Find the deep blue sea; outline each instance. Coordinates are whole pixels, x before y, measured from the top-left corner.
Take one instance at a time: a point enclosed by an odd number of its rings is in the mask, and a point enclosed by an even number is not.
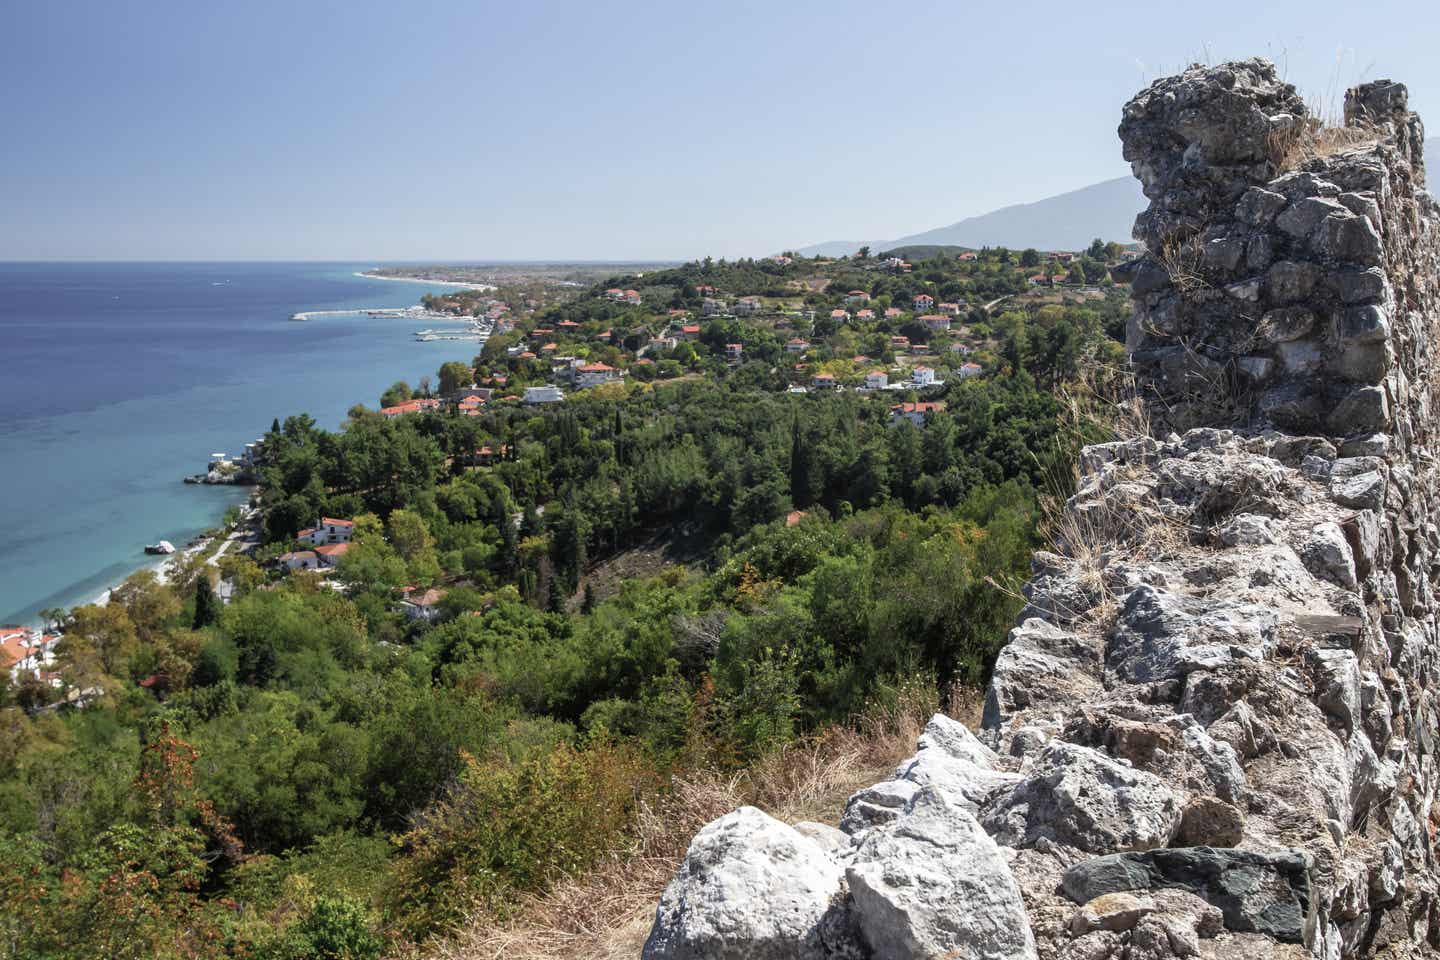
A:
[[[257,263],[0,263],[0,515],[0,623],[31,621],[38,609],[88,602],[131,572],[154,561],[142,553],[143,545],[165,538],[179,545],[216,522],[229,504],[243,500],[248,489],[183,485],[182,476],[203,471],[212,451],[237,455],[276,418],[305,411],[327,428],[337,427],[354,402],[375,406],[380,392],[397,378],[413,382],[448,360],[472,358],[479,348],[473,342],[414,342],[414,328],[441,323],[350,315],[289,321],[295,311],[413,306],[425,292],[454,290],[449,286],[364,279],[352,274],[375,264]]]

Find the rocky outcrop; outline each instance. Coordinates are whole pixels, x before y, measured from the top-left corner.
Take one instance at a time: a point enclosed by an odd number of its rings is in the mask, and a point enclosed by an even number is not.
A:
[[[1440,385],[1432,352],[1440,326],[1440,212],[1424,189],[1423,131],[1400,84],[1378,80],[1347,93],[1345,129],[1323,130],[1268,62],[1250,61],[1189,70],[1154,83],[1124,107],[1119,137],[1151,204],[1135,226],[1149,253],[1129,271],[1135,309],[1127,340],[1151,434],[1086,448],[1060,543],[1036,557],[1024,612],[996,664],[980,732],[937,717],[895,776],[853,796],[840,826],[850,841],[812,850],[830,897],[812,899],[792,943],[822,943],[821,956],[1118,958],[1423,957],[1440,948],[1440,883],[1435,848],[1440,648],[1436,593],[1440,580],[1440,486],[1433,445]],[[699,837],[657,917],[656,929],[704,929],[734,905],[720,897],[666,910],[710,853]],[[648,958],[732,955],[669,949],[689,935],[652,937]],[[744,955],[765,956],[770,944],[749,940]]]

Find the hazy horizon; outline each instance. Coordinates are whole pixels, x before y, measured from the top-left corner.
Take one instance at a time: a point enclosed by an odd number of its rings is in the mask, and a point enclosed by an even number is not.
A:
[[[1352,5],[1211,3],[1199,22],[1193,8],[1122,18],[1047,2],[1018,11],[931,3],[895,11],[863,4],[734,5],[723,19],[703,9],[634,2],[610,8],[556,2],[516,8],[441,4],[414,11],[365,0],[342,8],[274,3],[217,8],[161,3],[127,8],[85,0],[75,4],[19,6],[1,43],[0,75],[14,92],[0,177],[5,222],[0,261],[640,262],[762,255],[825,241],[902,236],[1127,174],[1114,133],[1122,103],[1150,81],[1191,61],[1266,55],[1323,110],[1334,112],[1346,86],[1383,75],[1405,82],[1421,117],[1440,107],[1440,74],[1431,47],[1440,12],[1417,2],[1375,3],[1365,19],[1394,29],[1356,32]]]

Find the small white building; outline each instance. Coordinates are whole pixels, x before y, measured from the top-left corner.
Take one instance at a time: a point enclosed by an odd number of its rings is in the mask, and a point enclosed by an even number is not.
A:
[[[892,426],[898,426],[907,422],[921,428],[925,427],[928,415],[944,412],[945,406],[943,402],[906,402],[891,406]]]
[[[948,331],[951,327],[951,321],[950,317],[940,314],[929,314],[919,317],[920,322],[924,324],[926,328],[933,332],[939,332]]]
[[[618,378],[620,372],[615,368],[601,362],[579,365],[574,369],[575,381],[577,388],[584,389],[611,382]]]
[[[917,312],[927,312],[933,308],[935,301],[930,295],[922,293],[914,297],[912,304],[913,309]]]
[[[735,304],[734,311],[737,316],[750,316],[759,313],[762,308],[762,302],[760,297],[756,296],[743,296],[738,299]]]
[[[304,550],[302,551],[293,551],[282,554],[276,558],[276,563],[289,571],[300,570],[317,570],[320,564],[319,555],[313,550]]]
[[[972,362],[967,362],[958,369],[958,375],[962,378],[967,378],[979,375],[983,372],[983,368],[979,364]]]
[[[787,353],[798,354],[805,352],[809,348],[809,344],[806,340],[799,338],[793,338],[787,341],[785,348]]]
[[[315,553],[319,559],[320,566],[328,569],[337,566],[340,560],[348,551],[351,544],[346,542],[328,544],[316,547]]]
[[[739,343],[728,343],[725,348],[727,360],[731,362],[739,362],[743,357],[743,345]]]
[[[842,325],[846,323],[850,320],[851,316],[849,312],[838,308],[831,311],[830,317],[833,322],[838,325]]]
[[[864,379],[864,389],[868,391],[875,391],[888,389],[888,374],[884,371],[876,370],[867,373]]]
[[[525,404],[536,405],[540,404],[560,402],[566,398],[563,393],[557,386],[551,385],[526,387],[522,399]]]
[[[716,316],[724,314],[727,310],[727,304],[724,300],[707,297],[702,301],[702,316]]]
[[[935,384],[935,374],[932,368],[925,366],[916,366],[912,371],[912,382],[915,387],[927,387]]]
[[[428,622],[435,620],[442,612],[439,605],[445,595],[444,591],[432,588],[423,591],[416,588],[406,588],[404,592],[405,597],[402,603],[402,609],[409,620],[424,620]]]

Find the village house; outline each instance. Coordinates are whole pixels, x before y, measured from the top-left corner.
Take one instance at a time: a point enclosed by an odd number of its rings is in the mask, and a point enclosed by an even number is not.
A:
[[[313,550],[304,550],[286,552],[277,557],[275,561],[278,565],[290,571],[299,570],[316,570],[319,566],[319,555]]]
[[[961,253],[958,259],[961,261],[967,262],[976,261],[978,258],[978,253],[971,251],[966,251]]]
[[[624,291],[619,288],[610,288],[605,291],[605,297],[610,300],[619,301],[624,299]]]
[[[777,255],[769,258],[772,263],[783,266],[787,266],[793,263],[793,259],[787,256]]]
[[[929,345],[925,343],[911,343],[909,351],[912,355],[921,355],[926,354],[929,350]]]
[[[842,325],[850,320],[850,316],[849,312],[838,308],[831,311],[830,316],[832,321],[838,325]]]
[[[944,402],[905,402],[891,406],[892,426],[897,426],[907,422],[921,428],[925,426],[929,415],[943,412],[945,408]]]
[[[960,310],[960,304],[952,302],[942,302],[937,305],[937,312],[944,315],[955,316],[959,314]]]
[[[473,451],[465,460],[466,464],[470,466],[483,467],[492,465],[509,453],[510,445],[502,445],[498,452],[488,445],[483,445]]]
[[[403,591],[402,609],[407,619],[430,622],[439,617],[442,612],[439,605],[445,596],[445,592],[434,588],[424,590],[414,587],[406,587]]]
[[[918,389],[923,389],[931,387],[942,386],[944,382],[935,378],[935,372],[931,367],[921,365],[912,369],[911,376],[912,386]]]
[[[657,338],[652,338],[647,342],[646,352],[661,350],[673,350],[678,344],[677,338],[672,337],[661,337]]]
[[[930,295],[922,293],[914,297],[912,304],[913,308],[917,313],[929,312],[934,306],[935,301]]]
[[[812,380],[812,386],[816,389],[824,389],[829,390],[838,389],[839,385],[838,381],[833,375],[822,373],[816,375]]]
[[[601,362],[596,362],[579,366],[574,369],[576,388],[585,389],[611,382],[619,377],[619,371],[615,368]]]
[[[622,298],[625,303],[634,306],[639,306],[642,301],[640,293],[633,289],[627,289],[623,291]]]
[[[533,405],[560,402],[565,399],[563,392],[557,386],[551,385],[525,387],[523,399],[524,404]]]
[[[1030,286],[1042,286],[1048,284],[1048,278],[1044,273],[1032,275],[1026,279]]]
[[[724,314],[727,309],[727,303],[723,300],[707,297],[702,304],[702,315],[707,316],[716,316]]]
[[[894,335],[889,340],[889,345],[892,350],[897,352],[901,351],[908,350],[910,346],[910,342],[907,336],[900,335]]]
[[[393,406],[382,408],[379,412],[387,418],[391,418],[435,410],[441,405],[439,399],[422,398],[409,400]]]
[[[354,522],[350,520],[330,518],[326,517],[321,519],[317,527],[300,530],[297,535],[297,539],[315,546],[321,545],[350,542],[353,536]]]
[[[965,362],[958,370],[958,375],[962,378],[967,378],[979,375],[984,371],[980,365],[973,362]]]
[[[762,302],[760,297],[756,296],[743,296],[737,300],[733,311],[739,316],[749,316],[754,315],[760,312],[762,308]]]
[[[687,324],[679,327],[677,339],[684,341],[695,341],[699,339],[701,332],[701,326],[698,324]]]
[[[885,319],[890,320],[898,319],[903,315],[903,311],[895,307],[888,307],[884,312]]]
[[[845,302],[851,305],[869,303],[871,298],[867,292],[862,290],[852,290],[846,295]]]
[[[874,320],[876,315],[873,310],[867,308],[857,311],[855,316],[858,321],[865,322],[869,322]]]
[[[350,548],[351,543],[334,543],[316,547],[314,552],[318,558],[320,567],[327,568],[334,568]]]
[[[786,342],[785,348],[787,353],[798,354],[805,352],[809,348],[809,344],[806,340],[799,338],[792,338]]]
[[[743,356],[743,345],[739,343],[728,343],[725,348],[727,360],[731,362],[739,362]]]
[[[59,686],[61,681],[58,675],[49,671],[56,659],[55,650],[59,637],[46,635],[41,631],[18,625],[0,626],[0,674],[7,673],[14,682],[27,678],[47,682],[51,686]]]
[[[882,370],[875,370],[866,374],[864,381],[864,389],[868,391],[876,391],[885,390],[888,386],[888,374]]]
[[[951,321],[949,317],[941,314],[930,314],[920,316],[918,319],[926,328],[933,332],[939,332],[948,331],[951,326]]]

